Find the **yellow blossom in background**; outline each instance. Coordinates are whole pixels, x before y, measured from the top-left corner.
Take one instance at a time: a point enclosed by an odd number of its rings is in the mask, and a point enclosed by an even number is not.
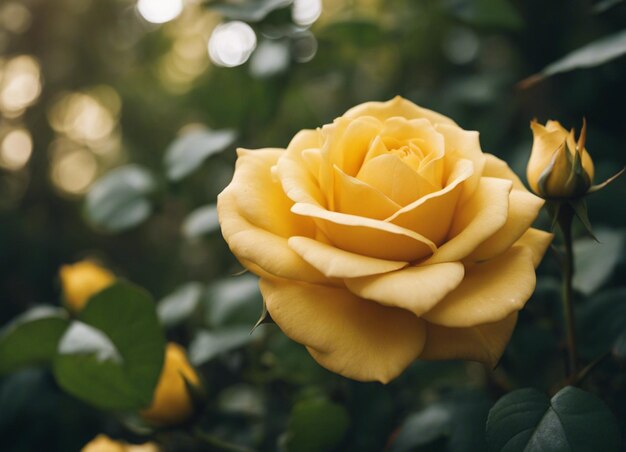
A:
[[[60,270],[60,276],[63,293],[67,306],[72,310],[77,312],[83,309],[85,304],[90,297],[112,284],[115,280],[115,275],[108,270],[98,265],[91,261],[85,260],[74,264],[62,266]]]
[[[586,133],[586,124],[584,124],[577,142],[574,130],[567,131],[558,121],[550,120],[544,126],[535,121],[531,122],[534,139],[531,155],[527,168],[527,176],[529,184],[534,192],[545,198],[575,198],[584,195],[592,185],[594,176],[594,164],[585,147]]]
[[[415,358],[430,360],[469,359],[496,366],[516,325],[517,315],[533,292],[536,280],[535,271],[553,235],[531,227],[545,201],[529,192],[504,161],[481,150],[477,132],[464,130],[449,118],[398,97],[387,102],[370,102],[356,106],[330,124],[317,129],[300,131],[284,149],[239,150],[233,182],[218,196],[218,212],[222,232],[233,253],[245,267],[261,277],[260,286],[269,314],[287,336],[305,345],[315,360],[330,370],[357,380],[387,382],[399,375]]]
[[[150,442],[139,445],[135,445],[119,441],[113,440],[104,434],[100,434],[82,448],[82,452],[158,452],[159,449],[155,443]]]
[[[170,342],[166,348],[165,360],[161,375],[155,391],[151,406],[140,413],[145,420],[158,425],[172,425],[184,422],[193,414],[194,408],[192,396],[187,387],[185,380],[190,384],[199,388],[201,384],[197,374],[188,361],[184,348],[177,344]]]

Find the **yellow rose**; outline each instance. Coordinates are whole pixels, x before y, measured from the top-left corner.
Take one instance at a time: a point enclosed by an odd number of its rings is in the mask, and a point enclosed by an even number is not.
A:
[[[82,452],[158,452],[158,448],[155,444],[151,442],[140,445],[134,445],[127,443],[113,440],[104,434],[100,434],[82,448]]]
[[[141,416],[148,421],[158,425],[172,425],[181,423],[188,419],[194,412],[193,402],[185,381],[197,387],[201,386],[198,375],[188,362],[184,348],[177,344],[169,342],[166,348],[165,361],[153,398],[151,406],[147,409],[141,412]]]
[[[586,194],[592,184],[594,175],[594,167],[593,162],[584,146],[586,137],[586,127],[584,123],[577,143],[575,139],[574,130],[568,131],[557,121],[548,121],[544,126],[532,120],[531,125],[534,141],[527,169],[527,176],[529,184],[534,192],[545,198],[576,198]]]
[[[388,102],[371,102],[360,105],[321,129],[300,131],[285,149],[240,150],[232,183],[218,196],[218,213],[224,238],[243,265],[261,277],[260,286],[270,316],[289,337],[301,343],[322,366],[353,379],[387,382],[397,376],[416,358],[431,360],[464,358],[495,365],[511,335],[520,310],[535,288],[535,270],[553,236],[530,227],[545,201],[530,193],[504,162],[481,151],[477,132],[465,131],[448,118],[398,97]]]
[[[67,306],[74,311],[77,312],[83,309],[85,304],[89,298],[110,285],[115,281],[115,276],[108,270],[99,266],[91,261],[85,260],[76,263],[72,265],[65,265],[60,268],[60,277],[63,293]]]

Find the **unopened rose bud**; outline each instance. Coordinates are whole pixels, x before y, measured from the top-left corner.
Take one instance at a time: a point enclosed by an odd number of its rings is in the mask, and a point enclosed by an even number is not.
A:
[[[586,125],[584,121],[582,129],[578,140],[575,139],[574,129],[568,132],[558,121],[548,121],[544,126],[533,120],[530,125],[534,136],[534,141],[527,169],[527,177],[532,190],[543,198],[554,199],[569,199],[578,198],[586,194],[592,185],[594,174],[594,164],[585,147],[586,133]]]
[[[110,285],[115,281],[115,275],[108,270],[90,261],[81,261],[74,264],[62,266],[60,270],[60,276],[63,293],[65,300],[67,306],[75,312],[82,310],[89,298]]]
[[[147,409],[141,412],[141,416],[146,420],[154,424],[162,426],[179,424],[190,418],[194,412],[194,395],[190,391],[188,385],[197,388],[202,388],[198,375],[188,362],[184,348],[174,343],[167,343],[165,360],[159,381],[155,390],[151,406]]]
[[[150,442],[139,445],[135,445],[124,442],[114,440],[103,434],[100,434],[83,447],[81,452],[158,452],[159,450],[155,443]]]

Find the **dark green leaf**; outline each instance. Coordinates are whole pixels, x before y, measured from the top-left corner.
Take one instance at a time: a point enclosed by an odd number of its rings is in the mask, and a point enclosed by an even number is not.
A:
[[[257,22],[263,20],[268,14],[277,9],[285,7],[291,4],[294,0],[255,0],[233,3],[229,3],[223,2],[210,5],[211,9],[215,10],[224,16],[232,19],[236,19],[248,22]]]
[[[523,23],[522,19],[517,11],[508,0],[451,0],[446,3],[452,14],[459,19],[472,25],[482,27],[489,27],[511,29],[518,29],[522,27]]]
[[[145,169],[136,165],[128,165],[109,172],[94,184],[86,197],[85,209],[87,217],[94,225],[111,232],[121,231],[137,225],[146,219],[150,214],[152,210],[151,204],[147,197],[155,188],[155,183],[151,174]]]
[[[595,359],[598,355],[610,351],[619,335],[626,330],[626,288],[616,288],[598,294],[579,307],[577,313],[577,330],[579,334],[580,350],[583,355],[590,359]]]
[[[208,322],[215,327],[219,327],[236,324],[245,325],[251,329],[258,316],[259,309],[262,304],[262,300],[259,290],[257,277],[249,274],[229,278],[215,282],[209,288],[206,299],[207,303],[207,308]]]
[[[231,130],[217,130],[213,131],[205,130],[196,130],[185,134],[175,140],[168,148],[165,153],[164,162],[168,179],[173,181],[177,181],[182,179],[191,173],[201,165],[205,159],[214,154],[225,149],[233,143],[236,137],[236,133]]]
[[[167,327],[172,327],[181,323],[192,315],[196,310],[204,290],[203,284],[196,282],[190,282],[181,286],[172,293],[161,300],[158,304],[157,310],[159,318],[163,325]]]
[[[573,280],[574,288],[586,295],[590,295],[602,286],[602,285],[611,275],[620,258],[624,245],[624,233],[619,230],[614,230],[606,229],[598,229],[595,235],[599,241],[589,238],[583,238],[578,240],[574,243],[575,273]]]
[[[593,395],[574,387],[566,387],[550,399],[544,394],[534,389],[524,389],[515,391],[504,396],[491,409],[487,423],[487,438],[490,450],[512,452],[530,451],[579,452],[596,450],[609,451],[619,451],[620,438],[619,429],[613,415],[603,402]]]
[[[570,71],[576,69],[594,67],[603,64],[619,57],[626,53],[626,29],[607,37],[602,38],[573,51],[562,58],[545,67],[541,72],[530,77],[523,81],[522,85],[529,86],[545,78],[556,74]]]
[[[182,232],[185,238],[192,239],[211,233],[219,229],[219,224],[216,205],[215,204],[211,204],[199,208],[191,212],[185,219],[182,225]]]
[[[214,331],[199,331],[189,345],[189,358],[192,364],[199,366],[211,360],[221,354],[231,351],[244,345],[256,337],[250,333],[250,329],[246,327],[233,327]]]
[[[45,364],[51,362],[56,352],[57,344],[69,324],[66,312],[64,310],[47,306],[40,306],[30,310],[14,320],[0,332],[0,374],[10,373],[26,366]]]
[[[622,360],[626,359],[626,323],[624,326],[624,331],[618,336],[613,345],[612,353],[617,358]]]
[[[157,316],[154,302],[145,291],[129,283],[119,282],[94,296],[62,339],[54,365],[54,373],[59,385],[71,394],[98,407],[106,409],[135,409],[147,406],[151,401],[153,392],[159,377],[163,362],[165,341]]]
[[[338,445],[343,438],[350,424],[349,415],[344,407],[321,397],[317,397],[303,400],[295,404],[290,419],[286,439],[287,451],[293,451],[304,452],[327,451]]]

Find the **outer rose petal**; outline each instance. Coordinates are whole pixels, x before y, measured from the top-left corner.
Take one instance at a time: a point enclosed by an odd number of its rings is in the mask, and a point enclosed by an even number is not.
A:
[[[533,264],[535,268],[539,265],[547,249],[554,238],[554,234],[537,229],[531,228],[523,234],[517,242],[515,242],[515,246],[523,246],[528,248],[532,253]]]
[[[366,276],[390,272],[404,267],[409,264],[406,262],[378,259],[348,252],[318,241],[304,237],[291,237],[288,241],[289,246],[306,261],[325,275],[332,278],[350,278]]]
[[[478,131],[467,131],[457,126],[452,126],[443,124],[436,126],[436,130],[444,136],[445,145],[446,161],[450,163],[450,169],[454,168],[453,164],[462,159],[466,159],[472,161],[474,169],[472,176],[464,183],[464,189],[461,197],[462,201],[471,197],[478,186],[485,164],[485,157],[480,146]]]
[[[363,116],[372,116],[382,121],[388,118],[395,117],[403,117],[409,119],[423,118],[427,119],[433,124],[447,124],[456,126],[455,122],[449,118],[434,111],[417,106],[412,102],[399,96],[397,96],[390,100],[385,102],[367,102],[354,107],[349,110],[342,116],[351,119]]]
[[[490,237],[506,223],[509,206],[509,193],[511,189],[511,182],[502,179],[486,178],[480,178],[480,182],[472,197],[464,203],[460,203],[453,218],[449,235],[450,239],[441,246],[425,263],[430,264],[442,262],[452,262],[462,260],[472,252],[483,242]]]
[[[468,256],[467,260],[472,261],[478,261],[490,259],[508,250],[530,227],[537,217],[544,202],[544,200],[525,190],[517,190],[513,189],[509,196],[509,207],[507,220],[503,227],[490,237],[478,246],[478,248]]]
[[[422,316],[430,322],[447,327],[469,327],[498,321],[523,308],[535,289],[536,279],[533,263],[533,255],[530,249],[516,246],[500,256],[484,263],[467,266],[465,278],[461,284],[430,311]]]
[[[345,280],[346,285],[350,291],[361,297],[372,300],[384,305],[406,309],[419,316],[433,308],[436,304],[462,282],[464,274],[464,265],[458,262],[411,267],[385,274]]]
[[[271,179],[270,169],[282,151],[277,150],[241,151],[232,182],[218,197],[217,207],[222,233],[232,251],[246,267],[246,262],[252,262],[268,273],[282,277],[315,282],[324,282],[328,280],[288,247],[286,236],[295,235],[307,235],[312,232],[312,223],[308,224],[290,212],[291,201],[286,198],[279,184]]]
[[[385,383],[399,375],[422,351],[426,338],[425,322],[406,310],[386,307],[357,297],[344,289],[273,279],[261,279],[260,286],[269,313],[285,334],[294,340],[307,346],[314,359],[330,370],[350,378],[363,381],[377,380]]]
[[[484,153],[486,159],[483,174],[484,177],[491,177],[511,180],[513,183],[513,189],[528,191],[517,175],[510,168],[506,162],[491,154]]]
[[[343,250],[375,258],[402,261],[413,261],[424,257],[432,253],[436,248],[435,244],[426,238],[410,230],[385,222],[326,210],[316,205],[297,203],[292,208],[292,212],[315,219],[318,225],[333,244]]]
[[[427,328],[427,343],[419,359],[430,360],[463,359],[476,361],[484,363],[492,368],[496,366],[513,332],[517,318],[517,312],[514,312],[504,319],[494,323],[484,324],[466,328],[450,328],[428,323]]]

